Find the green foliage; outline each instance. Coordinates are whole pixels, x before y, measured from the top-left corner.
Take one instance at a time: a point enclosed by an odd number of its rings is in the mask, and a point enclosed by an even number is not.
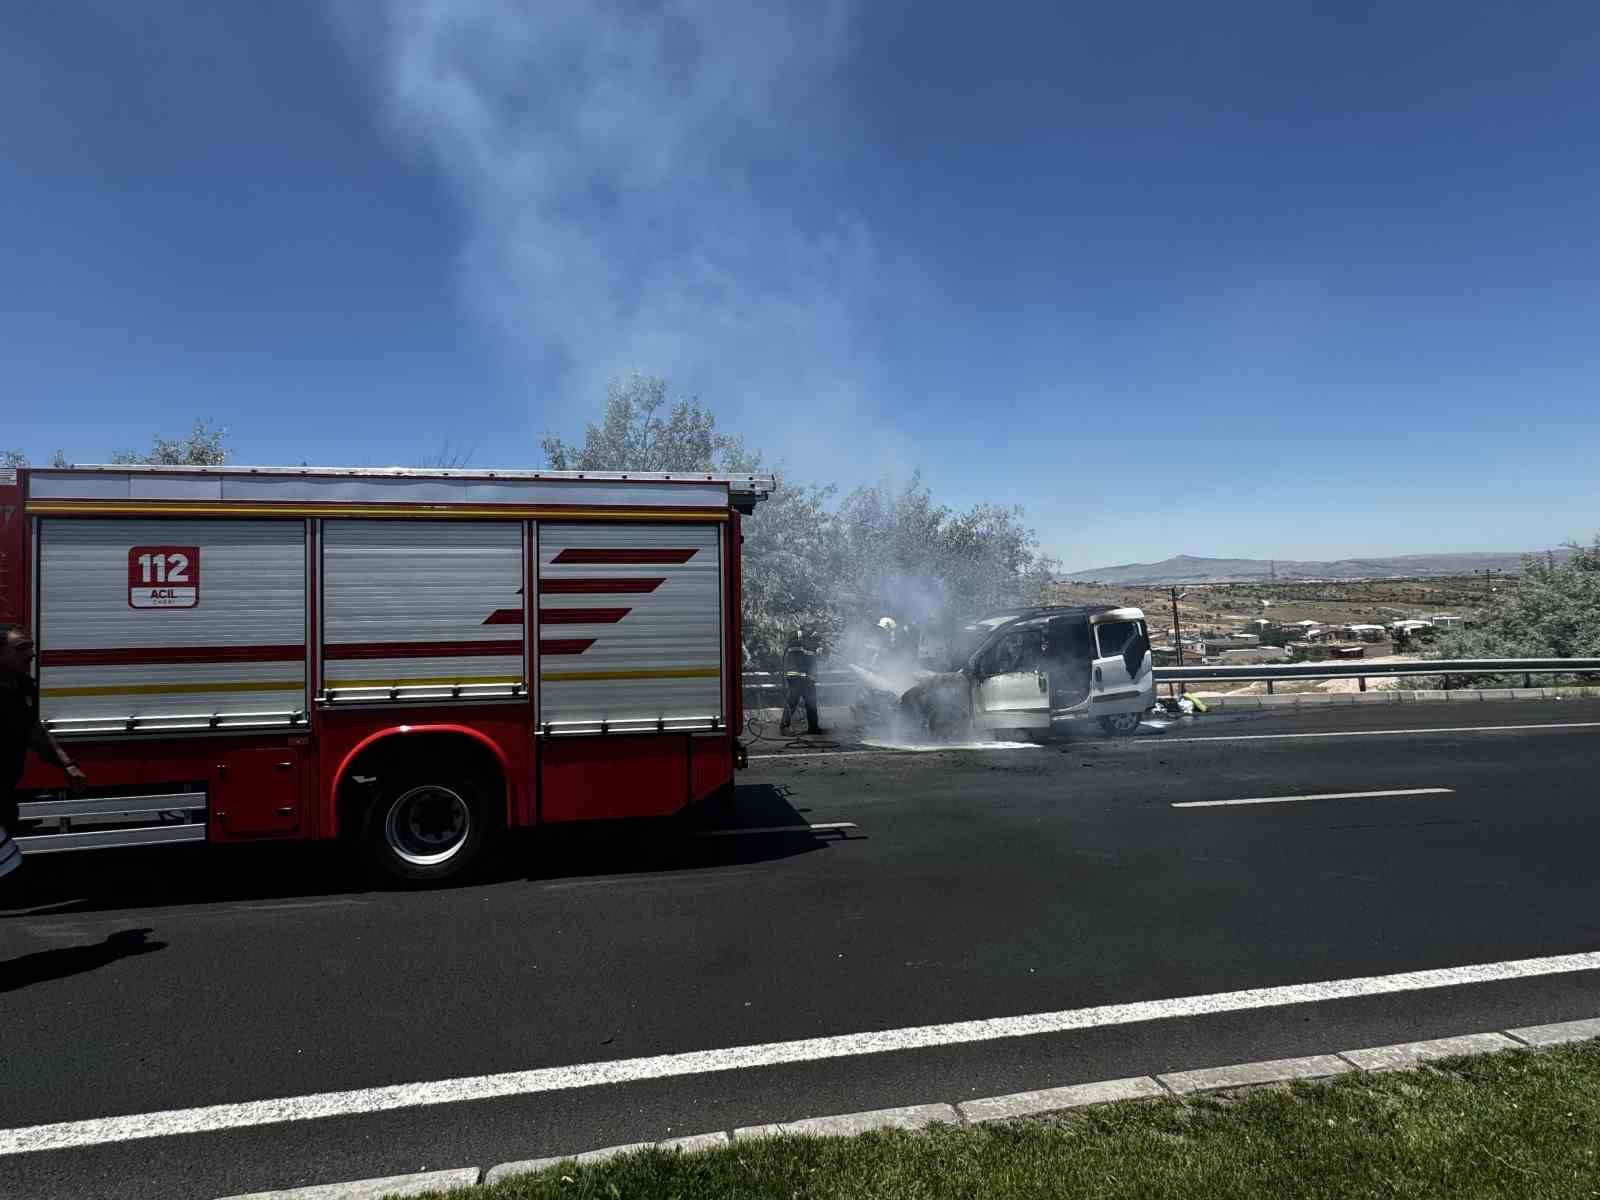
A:
[[[838,645],[848,631],[885,613],[932,624],[1000,605],[1051,601],[1055,562],[1038,555],[1035,534],[1024,525],[1021,509],[981,505],[961,514],[936,503],[919,474],[901,488],[884,482],[858,488],[836,504],[834,487],[799,483],[776,469],[777,490],[744,521],[744,641],[748,664],[769,670],[777,666],[787,634],[799,626],[816,630],[825,645]],[[601,422],[588,425],[581,446],[547,433],[541,444],[551,469],[683,472],[754,472],[764,469],[760,452],[748,450],[740,437],[718,433],[714,415],[697,400],[670,400],[665,380],[637,374],[611,385]]]
[[[24,452],[14,449],[0,450],[0,468],[16,469],[29,466],[29,460]],[[54,452],[49,466],[56,468],[63,468],[69,465],[62,450],[58,449]]]
[[[111,462],[119,464],[198,465],[223,465],[227,460],[228,452],[225,446],[226,429],[215,427],[212,422],[197,420],[191,432],[184,438],[169,439],[158,436],[148,452],[121,451],[112,455]]]
[[[1428,656],[1446,658],[1531,657],[1600,657],[1600,535],[1589,548],[1573,544],[1571,555],[1563,560],[1526,557],[1518,587],[1510,596],[1486,610],[1478,621],[1460,629],[1441,632]]]
[[[904,1131],[887,1129],[844,1139],[792,1135],[741,1141],[721,1149],[680,1154],[651,1148],[584,1165],[568,1162],[481,1188],[449,1192],[447,1200],[606,1200],[613,1197],[766,1200],[1144,1200],[1151,1197],[1202,1197],[1210,1200],[1367,1200],[1374,1197],[1500,1200],[1580,1200],[1600,1190],[1600,1160],[1593,1133],[1600,1119],[1600,1044],[1594,1041],[1542,1051],[1514,1050],[1393,1073],[1355,1073],[1332,1080],[1178,1100],[1135,1101],[1089,1107],[1052,1117]]]
[[[680,399],[669,405],[666,380],[636,373],[609,385],[604,414],[599,424],[588,424],[582,445],[572,445],[547,432],[540,442],[549,467],[555,470],[685,472],[724,470],[732,472],[753,469],[739,439],[716,434],[714,415],[697,401]]]

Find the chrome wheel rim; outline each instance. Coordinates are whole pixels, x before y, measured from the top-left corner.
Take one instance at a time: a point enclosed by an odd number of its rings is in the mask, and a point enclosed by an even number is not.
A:
[[[463,797],[451,789],[437,785],[424,785],[409,790],[395,799],[385,816],[384,833],[387,846],[399,859],[413,866],[423,867],[436,866],[446,862],[458,853],[466,843],[471,830],[471,810]]]

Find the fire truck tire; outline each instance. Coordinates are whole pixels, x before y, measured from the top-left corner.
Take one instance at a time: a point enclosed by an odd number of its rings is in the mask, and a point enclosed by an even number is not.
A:
[[[1114,715],[1100,718],[1099,722],[1103,730],[1108,734],[1115,736],[1130,736],[1138,729],[1142,719],[1142,713],[1135,712]]]
[[[471,777],[431,780],[413,775],[387,788],[368,808],[363,825],[363,840],[369,864],[381,875],[412,884],[441,883],[465,873],[479,857],[485,842],[488,822],[484,800],[489,791]]]

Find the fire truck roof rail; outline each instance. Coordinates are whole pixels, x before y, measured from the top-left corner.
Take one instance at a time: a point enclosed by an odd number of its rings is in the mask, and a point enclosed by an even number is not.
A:
[[[403,468],[258,467],[239,465],[94,464],[32,469],[27,473],[30,505],[69,504],[79,509],[96,504],[281,503],[392,503],[476,505],[540,504],[714,510],[750,512],[775,489],[774,477],[767,473],[582,471]]]
[[[157,474],[228,475],[270,475],[320,477],[348,477],[480,480],[566,480],[725,483],[767,493],[774,489],[774,475],[767,473],[536,470],[468,468],[347,467],[156,464],[108,464],[96,463],[30,468],[31,475],[94,472]]]

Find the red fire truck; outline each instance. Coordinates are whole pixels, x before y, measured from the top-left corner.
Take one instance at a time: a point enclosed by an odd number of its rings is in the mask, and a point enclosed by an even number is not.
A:
[[[81,798],[62,793],[60,775],[33,759],[23,780],[19,842],[25,853],[157,843],[356,839],[381,870],[409,881],[439,881],[463,871],[498,832],[548,823],[670,814],[731,786],[741,747],[740,521],[774,486],[762,475],[116,466],[0,471],[0,620],[29,624],[37,637],[42,717],[86,770],[92,786]]]

